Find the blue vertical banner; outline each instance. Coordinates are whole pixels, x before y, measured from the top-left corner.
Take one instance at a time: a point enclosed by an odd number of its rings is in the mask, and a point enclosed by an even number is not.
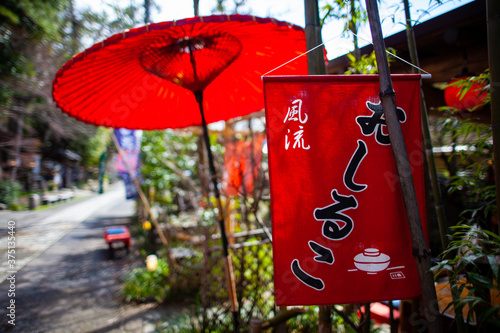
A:
[[[124,155],[119,154],[116,163],[116,169],[122,178],[124,182],[126,190],[126,199],[136,199],[139,195],[131,177],[132,176],[138,178],[139,174],[140,154],[142,131],[138,130],[132,130],[121,128],[113,130]],[[127,168],[130,168],[131,176],[128,172]]]

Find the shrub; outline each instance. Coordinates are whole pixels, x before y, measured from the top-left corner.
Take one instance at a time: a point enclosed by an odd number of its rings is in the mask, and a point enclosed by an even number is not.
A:
[[[158,264],[156,270],[152,271],[148,271],[145,267],[135,268],[127,277],[124,283],[122,291],[127,301],[141,302],[145,302],[154,300],[159,303],[162,303],[166,297],[170,289],[169,276],[169,269],[166,260],[162,258],[158,258]]]
[[[498,297],[500,290],[498,283],[500,279],[500,269],[498,261],[500,254],[500,236],[476,226],[460,225],[453,227],[455,240],[450,243],[448,249],[444,252],[443,256],[451,255],[452,258],[441,261],[437,266],[432,268],[437,270],[437,275],[443,272],[451,274],[452,285],[457,291],[457,296],[462,294],[466,287],[469,291],[466,296],[456,298],[450,305],[455,309],[463,310],[467,304],[470,310],[466,318],[467,322],[474,322],[474,314],[480,329],[493,330],[500,328],[500,306],[492,304],[491,297]]]
[[[3,203],[9,206],[13,205],[18,199],[20,195],[21,187],[21,185],[17,182],[12,182],[9,180],[2,180],[4,181],[0,181],[0,203]]]

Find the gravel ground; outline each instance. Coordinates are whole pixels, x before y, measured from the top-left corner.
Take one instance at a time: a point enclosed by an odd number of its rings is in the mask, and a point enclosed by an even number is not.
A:
[[[28,333],[55,332],[59,333],[78,332],[155,332],[162,327],[168,326],[168,321],[174,321],[187,311],[187,304],[164,304],[159,306],[153,303],[139,304],[125,304],[120,295],[120,279],[133,268],[144,264],[133,245],[130,255],[123,249],[116,249],[114,258],[110,258],[106,244],[101,236],[105,226],[130,224],[130,217],[133,212],[133,202],[122,200],[98,210],[97,212],[78,225],[32,261],[16,274],[15,289],[15,326],[10,325],[5,309],[12,297],[8,297],[9,279],[0,284],[0,332],[24,332]]]

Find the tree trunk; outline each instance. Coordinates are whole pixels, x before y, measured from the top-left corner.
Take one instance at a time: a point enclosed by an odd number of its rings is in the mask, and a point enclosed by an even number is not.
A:
[[[318,329],[318,333],[328,333],[332,332],[331,327],[332,327],[331,310],[331,306],[319,306],[319,316]]]
[[[145,24],[151,23],[151,14],[150,10],[151,6],[151,0],[145,0],[144,4],[145,10]]]
[[[75,13],[74,4],[74,0],[70,0],[69,2],[69,6],[71,26],[71,51],[73,54],[77,54],[80,46],[80,24],[77,19]]]
[[[23,127],[24,115],[19,115],[16,122],[16,130],[15,143],[13,151],[13,155],[12,155],[15,162],[16,163],[12,166],[11,175],[11,182],[12,184],[16,182],[17,176],[21,161],[20,157],[21,149],[21,145],[23,138]]]
[[[209,182],[206,168],[205,167],[207,158],[206,157],[206,151],[203,137],[201,134],[198,139],[197,147],[198,149],[198,154],[197,167],[199,180],[203,198],[209,198]]]
[[[199,16],[199,0],[193,0],[194,12],[194,16]]]

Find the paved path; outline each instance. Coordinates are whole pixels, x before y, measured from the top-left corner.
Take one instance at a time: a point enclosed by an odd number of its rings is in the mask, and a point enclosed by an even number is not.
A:
[[[8,279],[0,284],[0,332],[50,333],[91,332],[95,333],[108,332],[156,332],[162,327],[170,327],[184,309],[182,305],[130,304],[124,303],[120,295],[121,280],[132,268],[143,264],[133,243],[131,254],[126,254],[126,250],[115,249],[115,258],[110,259],[106,244],[102,237],[103,227],[115,225],[130,225],[134,209],[134,202],[125,200],[122,186],[118,187],[105,194],[93,197],[61,207],[48,214],[20,214],[8,219],[23,218],[16,221],[18,228],[18,250],[22,256],[15,275],[15,297],[8,296],[10,284]],[[15,326],[8,324],[9,318],[5,310],[12,298],[15,300]],[[0,218],[4,221],[4,214]]]
[[[7,260],[0,261],[0,283],[6,279],[9,273],[7,272],[19,271],[28,263],[39,255],[72,229],[99,209],[120,200],[124,197],[122,186],[119,184],[113,187],[109,192],[101,195],[94,195],[89,199],[81,201],[72,202],[68,204],[60,204],[49,210],[34,212],[3,212],[0,216],[0,227],[2,231],[0,234],[0,252],[2,259],[7,258],[8,240],[8,225],[15,225],[15,238],[16,242],[15,261],[15,267],[10,266]]]

